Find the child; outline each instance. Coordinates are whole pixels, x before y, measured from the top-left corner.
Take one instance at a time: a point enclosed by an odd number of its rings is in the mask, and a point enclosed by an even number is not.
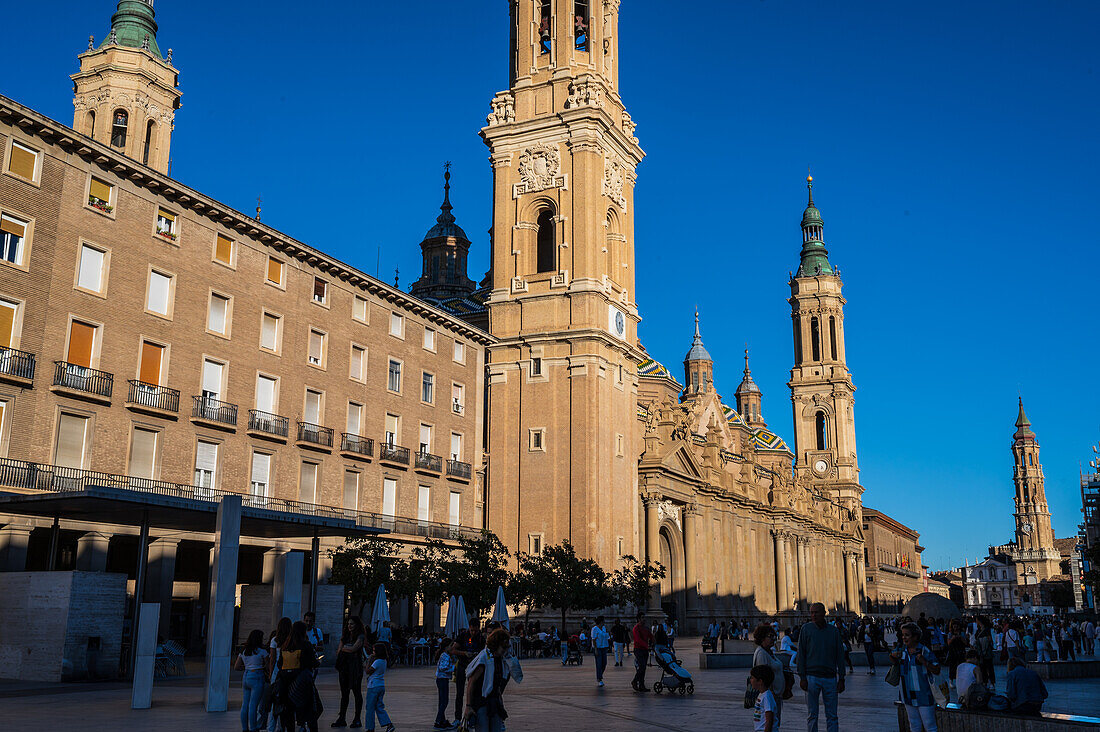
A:
[[[454,641],[449,638],[445,638],[441,641],[437,663],[437,667],[435,676],[438,694],[438,704],[437,717],[434,725],[434,729],[451,729],[454,725],[446,719],[446,711],[448,704],[448,686],[455,669],[455,660],[450,651]]]
[[[776,717],[777,703],[770,689],[774,679],[774,672],[769,666],[759,665],[752,668],[749,676],[754,689],[758,692],[753,718],[754,722],[754,732],[773,732],[778,729]]]
[[[384,732],[393,732],[395,728],[385,709],[383,699],[385,691],[384,675],[387,669],[387,646],[383,643],[375,643],[373,647],[373,653],[367,660],[365,664],[365,671],[369,674],[364,712],[368,732],[373,732],[376,715],[379,723],[384,726]]]
[[[964,662],[959,664],[957,669],[956,684],[959,702],[963,703],[972,685],[984,683],[979,665],[980,657],[978,650],[971,648],[966,653]]]

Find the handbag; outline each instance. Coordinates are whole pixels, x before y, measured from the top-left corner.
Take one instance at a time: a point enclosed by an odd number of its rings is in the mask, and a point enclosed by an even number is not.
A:
[[[794,674],[790,670],[784,669],[785,688],[782,694],[782,699],[785,700],[792,698],[794,694],[793,690],[795,682]]]
[[[900,663],[896,661],[892,663],[890,668],[886,675],[885,680],[888,684],[895,687],[900,684],[901,676],[901,672]]]
[[[759,692],[752,686],[751,677],[746,680],[746,690],[744,700],[744,708],[750,709],[755,707]]]

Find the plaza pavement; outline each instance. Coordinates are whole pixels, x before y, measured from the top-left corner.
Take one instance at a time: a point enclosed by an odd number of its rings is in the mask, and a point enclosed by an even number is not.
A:
[[[606,687],[597,689],[591,656],[581,667],[563,668],[558,660],[524,660],[524,683],[510,684],[504,698],[510,715],[507,725],[509,732],[585,730],[670,730],[690,732],[716,730],[752,730],[751,711],[742,707],[746,669],[703,671],[698,670],[698,640],[684,639],[680,644],[680,655],[695,678],[696,694],[687,697],[634,693],[629,686],[634,671],[628,658],[622,667],[609,666],[605,675]],[[118,683],[38,684],[0,681],[0,702],[7,729],[36,730],[64,728],[92,732],[154,730],[206,730],[232,732],[239,730],[240,676],[235,673],[228,713],[209,714],[202,710],[201,676],[156,682],[151,710],[130,710],[130,688]],[[898,692],[883,681],[884,668],[874,678],[858,667],[840,698],[840,730],[883,732],[897,729],[894,704]],[[434,667],[398,667],[387,673],[386,706],[399,731],[431,731],[435,710]],[[1048,711],[1100,716],[1100,679],[1049,682]],[[326,668],[319,677],[319,690],[326,709],[318,728],[327,730],[338,709],[339,693],[335,672]],[[784,704],[783,730],[805,730],[805,694],[796,690],[795,697]],[[650,667],[646,681],[651,684],[660,669]]]

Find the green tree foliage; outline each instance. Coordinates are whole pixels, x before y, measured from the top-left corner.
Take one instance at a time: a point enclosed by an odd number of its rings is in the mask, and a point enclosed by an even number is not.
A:
[[[464,599],[467,611],[473,615],[481,615],[493,607],[498,586],[509,586],[510,574],[508,569],[509,551],[495,534],[484,530],[478,538],[460,538],[453,556],[443,568],[443,586],[446,594],[461,595]]]
[[[412,602],[421,602],[439,605],[447,601],[450,569],[455,560],[455,552],[441,540],[429,539],[426,544],[413,550],[409,559],[405,564],[403,573],[395,577],[394,596],[407,598]]]
[[[331,551],[333,563],[331,583],[344,585],[352,608],[360,615],[366,603],[372,602],[379,585],[384,584],[392,587],[409,574],[408,562],[397,556],[397,547],[395,543],[373,537],[348,539],[344,545]]]
[[[643,609],[647,606],[649,598],[651,585],[659,582],[666,574],[666,569],[661,563],[653,561],[645,562],[640,561],[631,555],[625,555],[623,559],[624,565],[612,573],[610,585],[613,602],[620,606],[632,605],[636,608]]]
[[[578,557],[573,546],[567,541],[560,545],[545,547],[540,555],[521,553],[517,555],[518,569],[517,576],[512,585],[517,593],[527,593],[530,605],[540,608],[557,608],[561,614],[561,634],[565,635],[567,613],[577,610],[594,610],[608,606],[613,600],[607,574],[595,561]]]

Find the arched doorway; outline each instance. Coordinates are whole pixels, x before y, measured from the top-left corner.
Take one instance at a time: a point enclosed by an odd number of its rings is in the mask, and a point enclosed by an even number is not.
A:
[[[666,571],[665,576],[661,581],[661,606],[669,620],[676,620],[681,629],[685,623],[686,595],[685,590],[686,586],[684,572],[684,548],[681,534],[677,526],[669,521],[664,521],[659,529],[660,561]]]

